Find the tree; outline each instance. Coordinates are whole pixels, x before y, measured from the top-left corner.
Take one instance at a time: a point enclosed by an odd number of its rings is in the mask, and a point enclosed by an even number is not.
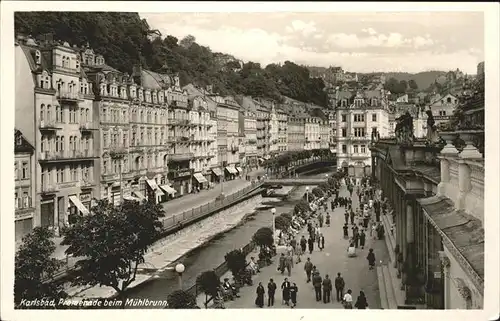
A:
[[[196,39],[195,37],[191,35],[188,35],[182,39],[181,40],[179,43],[179,45],[186,49],[188,49],[195,43]]]
[[[291,224],[291,221],[287,218],[280,215],[275,218],[275,225],[276,229],[287,231]]]
[[[225,260],[227,263],[228,268],[232,273],[235,278],[235,279],[239,279],[239,277],[244,270],[246,266],[246,258],[244,253],[239,249],[236,249],[229,252],[225,255]]]
[[[295,205],[294,210],[296,214],[301,213],[305,214],[307,212],[311,210],[309,205],[305,199],[302,199]]]
[[[168,295],[167,297],[168,309],[197,309],[199,308],[196,303],[196,297],[190,293],[187,292],[182,290],[176,290]]]
[[[163,226],[159,219],[164,216],[164,211],[160,205],[145,201],[141,203],[134,201],[125,200],[123,204],[117,207],[105,200],[100,200],[96,206],[92,208],[92,215],[80,217],[75,224],[63,231],[64,238],[61,244],[69,246],[65,253],[81,258],[76,264],[76,276],[72,281],[73,285],[110,286],[115,290],[120,298],[124,298],[126,289],[136,278],[138,266],[145,262],[144,256],[149,247],[161,236]]]
[[[412,90],[417,90],[418,88],[418,86],[415,80],[414,79],[410,79],[412,80],[409,80],[408,84],[409,88],[414,89]]]
[[[204,292],[207,296],[214,297],[217,295],[219,289],[220,283],[220,279],[218,275],[216,274],[214,270],[210,270],[202,273],[197,277],[196,283],[202,292]]]
[[[49,282],[61,266],[61,262],[56,259],[51,257],[56,247],[51,238],[54,234],[46,227],[35,227],[32,232],[25,236],[21,245],[15,256],[14,298],[15,304],[19,305],[22,299],[28,300],[45,298],[49,299],[58,298],[63,298],[67,295],[62,289],[62,285],[54,282]]]
[[[267,227],[263,227],[258,230],[255,233],[252,238],[252,239],[255,243],[256,244],[261,247],[267,246],[271,246],[272,245],[274,240],[273,237],[273,232],[271,228]]]
[[[312,191],[312,195],[313,193],[316,197],[320,198],[324,196],[324,192],[321,188],[317,187],[315,187]]]

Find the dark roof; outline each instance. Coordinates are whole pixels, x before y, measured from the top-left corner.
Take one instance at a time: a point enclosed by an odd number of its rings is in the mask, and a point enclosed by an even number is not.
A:
[[[413,170],[418,172],[434,181],[434,182],[439,184],[441,180],[441,174],[440,169],[437,168],[433,166],[427,165],[419,165],[411,167]]]
[[[452,201],[445,197],[441,196],[437,196],[418,200],[428,215],[435,224],[449,239],[460,253],[466,260],[481,279],[484,280],[484,229],[480,220],[468,214],[461,210],[456,210]]]

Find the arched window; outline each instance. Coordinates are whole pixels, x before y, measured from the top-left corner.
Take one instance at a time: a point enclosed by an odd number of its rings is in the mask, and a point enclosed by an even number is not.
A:
[[[45,105],[43,104],[41,104],[40,109],[40,121],[44,121],[45,119]]]
[[[46,119],[47,121],[51,121],[51,105],[49,105],[47,106],[46,115]]]
[[[451,103],[451,101],[452,101],[450,97],[447,98],[447,103]]]
[[[35,60],[36,64],[41,64],[41,55],[40,51],[37,50],[35,53]]]

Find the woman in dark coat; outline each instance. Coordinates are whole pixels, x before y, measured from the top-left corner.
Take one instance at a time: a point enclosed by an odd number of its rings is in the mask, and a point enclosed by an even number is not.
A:
[[[261,308],[264,306],[264,298],[265,290],[261,282],[260,281],[256,290],[257,296],[257,297],[255,301],[256,305]]]
[[[364,249],[366,238],[366,233],[365,235],[364,230],[361,230],[361,231],[358,236],[359,236],[359,241],[361,249]]]
[[[348,226],[346,222],[345,225],[343,227],[343,233],[344,239],[348,239]]]
[[[294,308],[297,304],[297,298],[298,288],[296,284],[297,283],[293,283],[293,285],[289,288],[290,296],[290,297],[292,304],[291,308]]]
[[[365,295],[363,291],[360,291],[360,293],[354,306],[358,309],[365,309],[369,306],[368,305]]]
[[[308,247],[310,254],[313,252],[314,246],[314,241],[311,235],[308,240]]]
[[[328,227],[330,227],[330,218],[331,218],[329,213],[327,213],[325,222]]]
[[[369,254],[368,252],[367,259],[369,264],[369,268],[370,270],[374,268],[376,259],[375,256],[374,252],[373,254],[373,249],[369,249]]]

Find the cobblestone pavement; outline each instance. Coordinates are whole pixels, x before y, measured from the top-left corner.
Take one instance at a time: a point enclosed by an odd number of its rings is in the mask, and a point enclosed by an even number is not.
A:
[[[358,248],[356,258],[347,258],[347,241],[343,237],[342,227],[344,223],[344,208],[336,208],[331,215],[331,227],[324,225],[321,230],[325,237],[325,248],[320,252],[316,243],[313,253],[303,256],[302,262],[294,266],[289,280],[296,283],[298,287],[297,308],[332,309],[343,309],[342,305],[334,299],[333,302],[326,304],[316,301],[313,287],[311,283],[306,283],[306,276],[304,270],[304,262],[308,256],[321,273],[323,279],[327,273],[334,280],[338,271],[344,278],[346,285],[345,291],[352,288],[354,302],[362,289],[365,293],[370,309],[381,309],[376,269],[368,270],[368,263],[366,259],[369,248],[373,248],[378,264],[382,261],[387,263],[388,253],[384,241],[371,239],[368,232],[364,251]],[[258,282],[262,282],[267,292],[268,279],[273,278],[278,287],[275,298],[276,302],[274,308],[291,308],[281,303],[282,297],[280,287],[286,275],[282,275],[277,270],[277,256],[273,265],[262,269],[260,273],[254,276],[254,285],[241,288],[240,293],[241,297],[225,303],[226,308],[255,308],[256,289]],[[339,196],[348,196],[347,188],[343,185]],[[353,207],[358,206],[358,197],[354,191],[353,196]],[[302,230],[297,236],[297,240],[303,235],[307,236],[307,231]],[[267,305],[267,293],[264,299]],[[351,236],[351,229],[348,230]]]

